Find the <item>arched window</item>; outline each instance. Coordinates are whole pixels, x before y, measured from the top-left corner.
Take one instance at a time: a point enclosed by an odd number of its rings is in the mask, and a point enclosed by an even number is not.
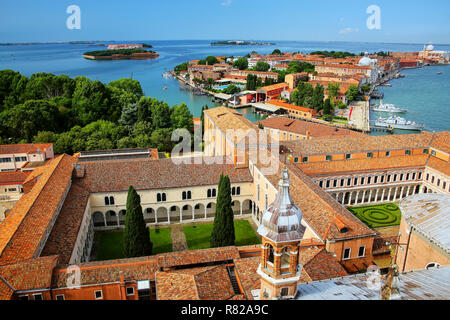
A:
[[[270,245],[269,244],[268,251],[268,262],[272,263],[273,265],[274,261],[274,250],[272,246]]]
[[[281,261],[281,266],[291,265],[290,264],[290,251],[289,247],[285,247],[284,249],[283,247]]]
[[[166,200],[166,195],[164,192],[162,195],[162,200],[164,203],[167,199]]]
[[[212,192],[212,197],[216,197],[216,189],[213,189]]]
[[[237,187],[236,192],[237,195],[240,195],[241,193],[241,188],[239,187]]]
[[[182,193],[182,200],[186,200],[187,198],[186,192],[184,190]]]
[[[210,197],[211,199],[212,193],[211,189],[208,189],[207,192],[207,196],[209,199]]]
[[[426,267],[427,270],[434,269],[438,269],[440,266],[441,265],[435,262],[430,262],[432,263],[428,263]]]
[[[104,199],[105,201],[105,205],[108,206],[109,204],[109,197],[105,197]]]
[[[236,195],[236,188],[234,187],[232,187],[232,195]]]
[[[109,201],[110,203],[110,205],[114,205],[115,204],[115,200],[113,196],[111,196]]]
[[[192,199],[192,195],[191,191],[188,191],[187,194],[187,199]]]
[[[161,194],[159,192],[157,195],[157,202],[161,202],[162,200]]]

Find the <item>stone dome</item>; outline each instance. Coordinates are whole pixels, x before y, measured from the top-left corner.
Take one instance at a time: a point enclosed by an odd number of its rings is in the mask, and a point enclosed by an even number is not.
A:
[[[363,58],[359,61],[359,66],[370,66],[372,64],[372,60],[369,56],[368,52],[365,52],[365,54]]]
[[[276,198],[266,211],[263,216],[262,222],[257,232],[263,237],[267,238],[277,243],[295,241],[300,241],[303,237],[306,228],[301,224],[302,218],[302,214],[299,208],[294,203],[290,196],[289,189],[290,185],[288,169],[285,167],[282,173],[282,176],[279,183],[279,190]]]

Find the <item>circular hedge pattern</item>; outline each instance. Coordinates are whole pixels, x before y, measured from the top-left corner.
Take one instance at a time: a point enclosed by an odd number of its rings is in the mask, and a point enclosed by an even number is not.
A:
[[[400,209],[394,204],[383,204],[379,205],[359,207],[353,207],[349,209],[355,215],[362,221],[371,228],[386,227],[398,225],[400,224],[401,214]]]

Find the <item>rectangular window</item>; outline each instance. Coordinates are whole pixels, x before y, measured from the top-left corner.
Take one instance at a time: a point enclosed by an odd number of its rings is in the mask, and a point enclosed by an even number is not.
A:
[[[423,154],[429,154],[429,149],[424,149],[423,152]]]
[[[307,163],[309,159],[307,158],[309,157],[303,157],[302,161],[303,163]]]
[[[334,180],[333,183],[333,187],[336,188],[337,186],[337,180]]]
[[[351,255],[351,248],[346,248],[344,251],[343,260],[347,260],[350,259]]]
[[[126,290],[126,295],[129,296],[133,296],[135,294],[134,287],[127,287]]]
[[[384,183],[385,176],[383,176],[385,175],[381,176],[380,182],[383,183]]]
[[[43,299],[43,297],[41,293],[37,294],[33,294],[33,297],[35,301],[42,301]]]
[[[102,291],[100,290],[94,292],[95,298],[97,300],[103,299]]]
[[[326,161],[332,161],[332,157],[333,156],[330,155],[326,156]]]
[[[326,188],[329,188],[330,186],[330,180],[327,180],[326,184]]]
[[[368,182],[366,183],[371,184],[372,177],[368,177]]]
[[[436,156],[436,151],[432,150],[431,153],[432,156]]]
[[[364,257],[365,255],[365,246],[362,246],[359,248],[358,257]]]
[[[371,153],[367,153],[367,158],[371,159],[372,157],[373,159],[373,153],[369,152]]]
[[[411,155],[411,150],[405,150],[405,155],[407,155],[407,156]]]
[[[390,157],[390,151],[387,151],[386,153],[386,157]]]
[[[319,181],[319,185],[322,189],[323,187],[323,181]]]
[[[352,155],[350,154],[346,154],[346,159],[349,160],[351,159]]]
[[[64,294],[59,294],[61,295],[56,295],[56,300],[61,300],[59,301],[64,300],[65,300],[65,298]]]
[[[294,157],[294,162],[297,163],[299,162],[299,158],[297,156],[295,159]]]
[[[281,296],[284,297],[289,295],[289,288],[282,288],[281,291]]]
[[[363,176],[361,179],[361,185],[364,185],[365,183],[365,179]]]

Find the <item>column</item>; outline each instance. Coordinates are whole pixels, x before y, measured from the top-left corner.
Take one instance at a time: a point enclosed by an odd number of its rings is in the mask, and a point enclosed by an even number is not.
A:
[[[397,195],[398,187],[396,187],[394,188],[395,192],[394,190],[394,196],[393,201],[395,202],[397,199]]]
[[[390,197],[392,190],[392,188],[389,188],[388,197],[387,196],[387,201],[390,201]]]
[[[350,205],[351,203],[352,196],[353,192],[350,192],[349,195],[349,199],[347,205]]]
[[[369,193],[369,197],[368,202],[371,203],[372,202],[371,198],[372,198],[373,189],[370,189]]]
[[[356,194],[355,205],[357,205],[358,204],[358,200],[360,192],[359,190]]]
[[[410,194],[411,185],[409,185],[407,189],[407,195],[405,196],[409,196]]]
[[[192,220],[195,220],[195,204],[192,208]]]
[[[362,202],[360,203],[364,204],[365,202],[365,196],[367,192],[367,190],[364,190],[362,200]]]
[[[170,209],[171,208],[167,209],[168,219],[168,224],[170,224],[170,212],[171,214]]]
[[[106,214],[107,213],[103,214],[104,220],[104,224],[106,228],[107,225]]]
[[[116,212],[117,221],[117,225],[120,226],[120,212],[118,212],[117,214]]]
[[[181,206],[180,209],[180,223],[182,223],[183,219],[183,206]]]
[[[243,214],[243,203],[240,203],[240,216],[244,215]]]
[[[155,213],[155,224],[159,223],[158,222],[157,211],[156,209],[154,213]]]
[[[385,192],[386,189],[383,188],[381,199],[381,202],[384,202],[384,198]]]
[[[205,205],[205,219],[207,219],[207,205]]]

